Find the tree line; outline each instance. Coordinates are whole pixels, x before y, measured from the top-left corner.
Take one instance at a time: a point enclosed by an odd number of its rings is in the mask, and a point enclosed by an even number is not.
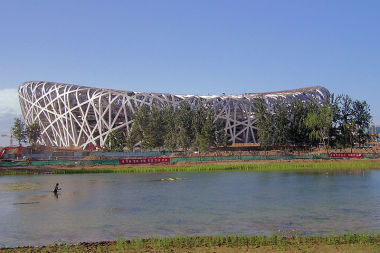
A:
[[[149,150],[156,149],[161,150],[163,149],[171,151],[180,149],[186,151],[190,149],[202,152],[212,147],[219,146],[227,146],[228,138],[225,133],[223,121],[215,121],[215,111],[211,106],[205,105],[199,100],[196,107],[191,106],[188,102],[182,101],[176,109],[170,106],[160,109],[154,106],[150,109],[147,105],[139,107],[132,117],[134,121],[132,128],[128,136],[125,130],[116,130],[110,133],[107,138],[104,146],[105,150],[120,151],[125,147],[130,151],[134,151],[138,147],[142,149]]]
[[[256,100],[255,111],[257,131],[260,144],[266,149],[275,146],[285,147],[290,145],[299,146],[318,146],[321,142],[328,152],[329,147],[343,148],[352,147],[356,144],[363,145],[370,139],[370,134],[368,130],[370,126],[372,118],[369,105],[364,101],[354,100],[347,95],[342,95],[336,96],[332,93],[329,98],[324,101],[321,105],[311,101],[307,102],[300,100],[294,100],[289,104],[284,103],[282,99],[277,100],[270,111],[268,105],[262,97]]]
[[[290,104],[279,98],[274,104],[269,105],[262,96],[257,99],[254,106],[256,132],[261,146],[266,149],[294,146],[299,147],[310,147],[322,144],[327,150],[332,147],[339,148],[353,147],[355,144],[364,145],[370,138],[369,128],[371,123],[372,117],[369,106],[366,101],[355,100],[347,95],[331,96],[320,104],[312,101],[293,100]],[[228,137],[225,132],[225,124],[223,120],[215,120],[216,111],[210,106],[198,101],[195,106],[191,106],[187,101],[182,101],[177,108],[170,106],[162,108],[143,106],[139,107],[132,116],[134,122],[128,135],[125,129],[114,130],[108,136],[104,145],[104,151],[123,151],[126,147],[130,152],[137,149],[152,150],[196,150],[202,152],[213,147],[228,145]],[[19,144],[28,141],[34,148],[41,135],[41,129],[38,123],[26,124],[21,119],[16,118],[10,132]]]

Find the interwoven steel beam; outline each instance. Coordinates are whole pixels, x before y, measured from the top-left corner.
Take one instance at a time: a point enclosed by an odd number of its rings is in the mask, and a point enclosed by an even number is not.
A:
[[[141,105],[154,106],[161,108],[168,106],[178,107],[180,101],[187,101],[194,107],[200,102],[213,107],[216,113],[216,120],[225,120],[225,131],[232,143],[242,143],[257,142],[256,129],[255,124],[256,120],[253,110],[255,100],[260,96],[264,98],[270,107],[280,98],[286,103],[290,103],[295,99],[306,101],[312,100],[319,103],[328,98],[329,93],[326,88],[319,86],[301,89],[277,92],[263,93],[252,93],[240,95],[203,96],[185,95],[177,95],[154,93],[123,91],[95,88],[50,82],[33,81],[23,83],[19,88],[19,97],[22,113],[26,123],[38,122],[42,128],[41,144],[64,147],[72,146],[86,148],[90,143],[102,146],[110,132],[117,129],[125,129],[129,132],[133,124],[132,115]]]

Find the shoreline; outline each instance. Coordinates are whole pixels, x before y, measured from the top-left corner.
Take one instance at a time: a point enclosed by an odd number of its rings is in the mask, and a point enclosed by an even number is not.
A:
[[[280,251],[285,252],[368,252],[378,252],[380,249],[380,233],[351,233],[331,235],[326,236],[293,234],[293,235],[277,233],[270,236],[237,234],[191,236],[155,237],[144,239],[139,238],[131,240],[127,240],[119,237],[114,241],[84,242],[73,244],[58,244],[42,246],[29,246],[9,248],[0,248],[0,253],[7,252],[211,252],[239,252],[243,251],[248,252],[276,252]]]
[[[247,160],[243,161],[239,160],[223,161],[203,161],[167,163],[153,164],[99,165],[81,165],[75,166],[53,165],[32,166],[18,167],[0,167],[0,176],[9,175],[48,174],[69,174],[92,173],[135,173],[158,172],[173,172],[228,171],[300,171],[343,170],[353,170],[380,169],[380,158],[373,159],[361,158],[346,158],[344,159],[329,159],[323,160],[317,159],[277,160]]]

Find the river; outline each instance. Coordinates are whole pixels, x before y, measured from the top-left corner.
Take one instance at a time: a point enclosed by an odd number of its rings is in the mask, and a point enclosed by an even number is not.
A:
[[[316,173],[288,172],[206,172],[103,174],[47,175],[4,176],[0,177],[0,247],[7,247],[88,241],[115,240],[118,236],[129,238],[157,236],[221,234],[229,233],[266,234],[278,231],[306,234],[321,234],[347,232],[380,232],[380,170],[367,170],[353,172],[320,172]],[[62,190],[56,197],[51,191],[58,181]],[[171,177],[184,178],[177,181],[161,181],[160,179]]]

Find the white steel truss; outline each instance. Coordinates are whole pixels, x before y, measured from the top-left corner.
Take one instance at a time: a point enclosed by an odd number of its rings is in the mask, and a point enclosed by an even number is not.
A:
[[[255,124],[256,120],[253,110],[255,100],[262,96],[270,107],[280,98],[286,103],[290,103],[295,99],[306,101],[312,100],[319,103],[328,98],[329,92],[326,88],[319,86],[294,90],[266,93],[249,93],[241,95],[204,96],[186,95],[177,95],[154,93],[124,91],[95,88],[50,82],[33,81],[23,83],[19,88],[19,99],[24,120],[27,124],[38,122],[42,128],[41,144],[65,147],[72,146],[86,148],[89,144],[98,145],[103,145],[109,133],[118,129],[124,129],[129,132],[133,123],[132,116],[136,109],[142,105],[153,106],[160,108],[167,106],[177,107],[181,101],[187,101],[194,107],[200,102],[213,107],[216,113],[216,120],[225,120],[225,131],[232,143],[244,143],[257,142],[256,128]]]

